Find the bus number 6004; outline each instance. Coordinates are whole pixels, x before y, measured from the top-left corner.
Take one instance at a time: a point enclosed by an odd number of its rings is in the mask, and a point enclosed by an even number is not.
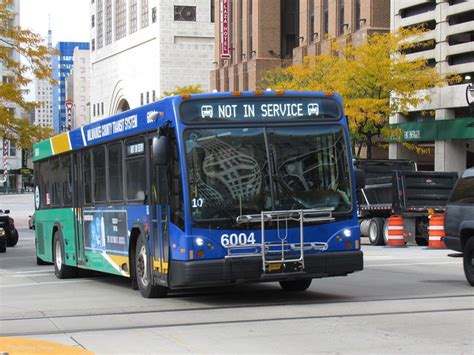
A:
[[[255,244],[255,237],[253,232],[248,235],[245,233],[235,234],[237,233],[229,234],[222,234],[221,238],[221,242],[222,246],[230,246],[248,244]]]

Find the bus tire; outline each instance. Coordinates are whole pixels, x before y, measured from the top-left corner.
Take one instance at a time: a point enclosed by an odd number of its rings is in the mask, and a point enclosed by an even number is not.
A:
[[[463,262],[464,272],[467,280],[470,285],[474,287],[474,236],[470,237],[465,245],[463,252]]]
[[[18,232],[16,228],[14,228],[11,232],[7,239],[7,245],[8,247],[12,247],[16,246],[17,243],[19,238]]]
[[[135,274],[139,290],[141,294],[144,298],[162,298],[166,296],[169,288],[154,284],[154,281],[152,273],[150,253],[148,243],[144,236],[141,233],[138,238],[136,246],[135,261]]]
[[[64,244],[63,240],[58,231],[54,232],[53,245],[53,259],[55,274],[58,279],[65,279],[75,277],[77,274],[77,269],[74,268],[65,264],[65,257]]]
[[[368,234],[369,240],[372,245],[384,245],[384,221],[382,218],[376,217],[372,218],[369,225],[369,229]]]
[[[292,292],[299,291],[304,291],[309,288],[310,284],[311,286],[312,279],[297,279],[299,280],[295,280],[279,281],[280,285],[284,291],[288,291]]]

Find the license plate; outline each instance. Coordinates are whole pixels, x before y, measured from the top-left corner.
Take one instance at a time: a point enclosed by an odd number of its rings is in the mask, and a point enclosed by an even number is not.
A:
[[[276,271],[281,269],[282,265],[281,263],[276,263],[272,264],[269,264],[268,267],[268,271],[273,272],[271,271]]]

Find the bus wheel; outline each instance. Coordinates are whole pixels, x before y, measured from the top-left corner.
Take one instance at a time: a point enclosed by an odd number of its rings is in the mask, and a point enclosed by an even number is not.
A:
[[[154,284],[152,269],[150,263],[151,258],[150,257],[149,247],[147,242],[143,235],[140,235],[137,241],[136,247],[135,262],[135,273],[139,290],[142,296],[146,298],[161,298],[167,296],[168,288],[158,285]]]
[[[62,238],[57,231],[56,233],[55,231],[53,241],[53,260],[55,272],[56,277],[60,279],[72,278],[72,277],[76,276],[77,270],[74,268],[65,264],[65,260],[64,243]]]
[[[301,279],[297,280],[281,281],[279,283],[283,290],[288,291],[304,291],[311,285],[312,279]]]
[[[464,248],[463,253],[463,263],[465,275],[468,282],[471,286],[474,286],[474,237],[470,237],[467,242]]]

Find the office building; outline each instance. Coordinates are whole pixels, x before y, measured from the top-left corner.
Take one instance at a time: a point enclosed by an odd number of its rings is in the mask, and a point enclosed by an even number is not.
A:
[[[213,66],[214,44],[213,19],[213,0],[188,0],[184,1],[170,0],[93,0],[91,4],[90,20],[91,31],[91,120],[93,121],[157,100],[166,91],[171,91],[177,86],[201,84],[203,90],[209,90],[209,73]]]
[[[59,51],[59,54],[53,56],[53,75],[58,84],[53,87],[53,93],[52,97],[53,105],[53,127],[56,134],[64,131],[68,129],[66,118],[66,87],[66,78],[69,74],[74,64],[73,58],[74,50],[77,48],[83,50],[89,50],[89,43],[85,42],[58,42],[55,48]]]
[[[465,168],[474,166],[474,106],[470,109],[468,101],[474,104],[474,92],[466,92],[467,87],[474,78],[474,0],[413,0],[407,1],[391,0],[392,30],[413,25],[424,24],[428,30],[422,39],[427,45],[408,55],[412,58],[422,57],[428,60],[428,64],[436,68],[442,75],[459,74],[463,80],[456,84],[430,90],[431,101],[412,109],[408,114],[400,113],[391,118],[391,122],[401,128],[403,140],[431,150],[432,154],[421,156],[406,148],[400,143],[391,143],[389,149],[389,158],[406,158],[418,161],[421,168],[438,171],[453,171],[462,172]]]

